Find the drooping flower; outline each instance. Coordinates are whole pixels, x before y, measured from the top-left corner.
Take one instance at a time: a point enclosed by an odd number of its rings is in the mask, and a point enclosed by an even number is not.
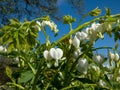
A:
[[[109,51],[108,50],[108,55],[109,59],[113,60],[114,58],[114,54]]]
[[[43,54],[44,58],[50,62],[51,59],[54,59],[55,60],[55,64],[53,64],[57,67],[59,65],[59,61],[57,60],[60,60],[62,58],[63,54],[63,53],[62,49],[58,48],[54,49],[56,48],[51,48],[50,51],[46,50],[43,52]]]
[[[51,48],[50,51],[50,55],[53,59],[57,60],[61,58],[63,56],[63,52],[60,48],[54,49],[56,48]]]
[[[98,55],[94,55],[93,57],[93,61],[97,64],[102,64],[104,60],[104,59],[103,55],[99,54]]]
[[[80,41],[83,40],[87,39],[88,35],[88,34],[83,31],[82,32],[78,32],[77,31],[76,36]]]
[[[54,64],[56,68],[58,66],[59,64],[58,60],[62,58],[63,54],[63,53],[62,49],[58,48],[57,49],[53,48],[51,48],[50,51],[50,55],[54,60],[55,58],[55,64]]]
[[[88,61],[85,59],[80,59],[79,58],[78,63],[76,67],[79,72],[86,74],[87,73],[88,65]]]
[[[80,40],[75,36],[72,42],[74,47],[79,48],[80,42]]]

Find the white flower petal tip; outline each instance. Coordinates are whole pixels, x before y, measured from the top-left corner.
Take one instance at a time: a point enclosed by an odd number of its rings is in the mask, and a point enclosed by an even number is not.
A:
[[[59,48],[56,49],[56,50],[58,54],[57,58],[58,56],[58,59],[62,58],[63,54],[63,51]]]

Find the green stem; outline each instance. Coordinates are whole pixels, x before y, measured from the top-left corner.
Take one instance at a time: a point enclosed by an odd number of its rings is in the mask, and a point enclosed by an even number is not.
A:
[[[101,19],[102,18],[106,18],[106,16],[102,16],[98,18],[96,18],[94,19],[81,25],[80,25],[76,28],[71,31],[66,35],[59,39],[55,42],[53,43],[51,47],[54,47],[55,46],[62,41],[71,35],[79,31],[80,31],[87,26],[96,21]],[[120,14],[115,14],[117,15],[111,15],[111,17],[120,17]]]
[[[98,50],[99,49],[114,49],[112,47],[108,47],[104,46],[102,47],[91,49],[94,51]]]
[[[76,87],[80,87],[80,85],[73,85],[75,86],[70,86],[60,89],[63,90],[68,90]],[[84,86],[96,86],[96,84],[84,84]]]
[[[20,89],[24,90],[26,89],[22,86],[18,84],[14,83],[7,83],[8,85],[12,85],[18,87]]]
[[[36,90],[36,84],[38,80],[39,75],[41,71],[41,67],[44,65],[42,65],[44,62],[44,60],[40,60],[38,66],[37,71],[34,78],[33,83],[32,90]],[[42,63],[42,61],[43,61],[43,62]]]

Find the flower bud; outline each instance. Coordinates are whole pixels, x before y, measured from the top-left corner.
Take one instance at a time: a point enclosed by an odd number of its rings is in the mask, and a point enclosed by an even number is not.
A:
[[[73,40],[73,46],[77,48],[79,48],[80,42],[80,40],[75,36]]]
[[[108,55],[109,59],[113,60],[114,58],[114,54],[109,51],[108,50]]]
[[[116,52],[114,55],[114,60],[117,61],[119,60],[119,56]]]

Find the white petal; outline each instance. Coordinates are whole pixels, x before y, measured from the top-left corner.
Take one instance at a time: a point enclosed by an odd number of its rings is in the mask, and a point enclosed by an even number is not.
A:
[[[49,53],[46,49],[43,53],[45,59],[47,59],[48,55],[48,53]]]
[[[75,36],[73,40],[73,46],[77,48],[78,48],[80,44],[80,40]]]
[[[114,54],[109,51],[108,52],[108,56],[112,61],[114,58]]]
[[[119,60],[119,56],[116,52],[114,55],[114,60],[117,61]]]
[[[44,58],[47,60],[51,60],[52,59],[50,55],[49,56],[49,51],[47,50],[46,49],[43,53]]]
[[[56,49],[55,48],[51,48],[49,54],[50,52],[50,56],[54,59],[56,59],[57,55]]]
[[[63,54],[63,53],[62,49],[58,48],[56,49],[57,53],[57,57],[58,59],[62,58]]]

